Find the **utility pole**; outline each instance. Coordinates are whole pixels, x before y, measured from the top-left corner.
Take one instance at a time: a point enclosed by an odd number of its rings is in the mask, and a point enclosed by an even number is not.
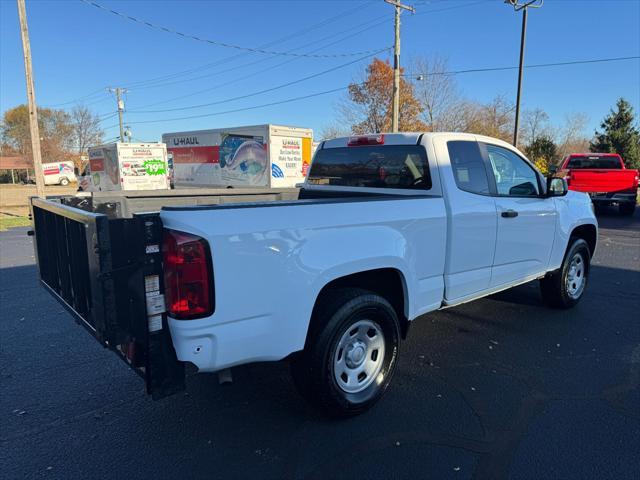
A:
[[[526,39],[527,17],[528,8],[538,8],[542,7],[544,0],[530,0],[523,3],[518,3],[518,0],[505,0],[505,3],[512,5],[515,11],[523,10],[520,49],[519,66],[515,117],[514,126],[513,145],[517,148],[518,138],[519,124],[521,97],[524,62],[525,44]]]
[[[400,92],[400,16],[403,9],[415,14],[415,10],[413,7],[401,4],[399,0],[385,0],[385,2],[395,7],[395,16],[394,25],[395,31],[394,54],[394,66],[393,89],[392,122],[391,132],[398,132],[399,128],[399,114]]]
[[[44,176],[42,166],[39,129],[32,67],[30,43],[29,38],[25,4],[25,0],[17,0],[18,11],[20,26],[23,48],[26,84],[29,110],[29,121],[33,161],[36,180],[36,192],[39,197],[44,197]]]
[[[127,92],[127,90],[123,88],[118,87],[116,88],[109,88],[108,90],[116,94],[117,106],[118,111],[119,121],[120,142],[124,142],[124,130],[123,119],[124,103],[122,99],[122,94]]]

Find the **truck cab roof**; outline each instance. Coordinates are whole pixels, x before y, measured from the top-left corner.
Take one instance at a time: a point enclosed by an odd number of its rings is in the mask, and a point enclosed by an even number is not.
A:
[[[381,133],[354,135],[346,137],[340,137],[323,141],[318,148],[322,149],[337,148],[343,148],[349,146],[384,145],[413,145],[424,142],[437,137],[446,137],[450,140],[482,141],[502,146],[514,150],[513,145],[501,140],[491,137],[471,133],[453,132],[403,132],[401,133]]]

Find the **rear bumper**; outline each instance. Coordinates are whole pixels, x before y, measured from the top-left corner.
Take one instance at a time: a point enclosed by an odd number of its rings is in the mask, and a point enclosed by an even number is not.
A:
[[[636,193],[606,193],[602,194],[594,193],[588,193],[593,203],[601,205],[609,204],[630,203],[636,203]]]
[[[200,372],[213,372],[237,365],[261,361],[275,361],[280,360],[295,350],[284,341],[284,336],[271,315],[260,315],[248,318],[240,319],[221,324],[212,322],[211,318],[199,320],[178,320],[168,317],[168,323],[174,348],[179,361],[193,363]]]

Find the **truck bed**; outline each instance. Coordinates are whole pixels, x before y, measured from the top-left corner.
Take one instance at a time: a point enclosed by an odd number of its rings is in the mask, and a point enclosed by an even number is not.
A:
[[[365,201],[390,198],[389,194],[374,194],[363,192],[249,189],[190,189],[173,191],[97,192],[72,196],[60,196],[43,199],[31,197],[31,206],[35,252],[42,285],[69,311],[79,324],[86,328],[103,346],[112,350],[145,380],[148,393],[158,399],[184,389],[185,364],[177,360],[169,332],[165,310],[161,247],[163,226],[159,211],[163,208],[172,209],[228,208],[234,204],[242,208],[270,206],[271,202],[303,204],[317,202]]]

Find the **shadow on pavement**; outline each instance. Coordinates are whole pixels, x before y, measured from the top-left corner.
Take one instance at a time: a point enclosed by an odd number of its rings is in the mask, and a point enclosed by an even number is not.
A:
[[[7,314],[0,321],[0,372],[2,376],[0,458],[8,476],[34,478],[52,472],[59,478],[103,478],[136,473],[147,477],[324,478],[423,478],[427,471],[432,478],[503,478],[511,474],[536,478],[553,475],[557,468],[576,461],[584,472],[595,467],[592,441],[606,452],[616,450],[616,460],[608,459],[611,474],[621,479],[640,467],[635,450],[639,421],[629,413],[639,391],[631,374],[633,350],[640,344],[640,332],[633,318],[639,306],[640,272],[594,265],[588,293],[575,310],[550,311],[541,304],[535,284],[529,284],[417,320],[402,348],[396,376],[384,399],[371,411],[359,417],[340,421],[327,419],[310,409],[294,391],[286,362],[250,365],[234,369],[234,385],[218,385],[216,375],[199,375],[188,378],[188,391],[154,403],[144,394],[142,382],[111,353],[101,348],[37,283],[34,265],[0,269],[0,303]],[[545,449],[549,437],[562,439],[564,447],[549,453]],[[545,460],[531,465],[522,444]],[[585,425],[577,438],[566,425]],[[589,400],[588,409],[582,408],[582,399]],[[607,428],[615,421],[616,431]]]

